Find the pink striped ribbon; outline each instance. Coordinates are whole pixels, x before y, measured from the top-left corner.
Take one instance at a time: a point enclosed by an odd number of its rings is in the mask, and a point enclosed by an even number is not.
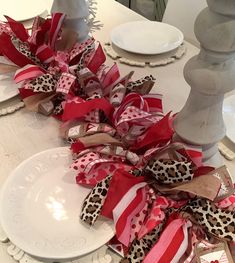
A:
[[[28,64],[22,68],[17,70],[14,77],[15,82],[18,83],[22,81],[35,78],[40,76],[46,73],[45,70],[38,66]]]
[[[40,60],[41,61],[46,64],[47,64],[53,61],[54,59],[54,53],[48,45],[44,44],[42,45],[37,49],[36,54],[37,56]]]
[[[167,226],[161,235],[159,240],[158,241],[147,255],[143,261],[143,263],[167,263],[165,262],[174,263],[178,263],[181,257],[182,257],[186,250],[188,246],[188,229],[193,224],[189,221],[185,221],[184,219],[175,219]]]

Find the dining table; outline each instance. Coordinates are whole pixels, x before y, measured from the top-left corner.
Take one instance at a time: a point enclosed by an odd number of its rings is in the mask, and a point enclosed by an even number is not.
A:
[[[54,118],[41,115],[37,113],[28,111],[25,107],[15,113],[0,117],[0,158],[1,162],[0,169],[0,188],[14,169],[24,160],[39,152],[52,148],[69,145],[59,137],[59,131],[60,121]],[[199,48],[184,40],[186,48],[186,52],[182,58],[164,66],[152,67],[147,66],[143,67],[133,66],[117,63],[122,76],[134,70],[133,79],[138,79],[151,74],[155,77],[156,83],[151,92],[163,94],[163,105],[164,113],[171,111],[175,113],[179,112],[186,102],[190,89],[184,78],[183,73],[184,66],[189,59],[199,53]],[[145,20],[147,19],[114,0],[98,0],[96,18],[99,22],[101,26],[92,33],[95,39],[100,42],[103,47],[110,39],[110,32],[117,26],[123,23],[140,20]],[[0,243],[0,263],[14,263],[15,261],[7,252],[7,244]],[[224,163],[230,171],[234,179],[235,177],[235,160],[231,161],[224,159]],[[111,66],[115,62],[111,57],[107,56],[105,64]],[[117,254],[110,252],[114,262],[118,262],[120,258]],[[51,0],[45,0],[49,12],[52,2]]]

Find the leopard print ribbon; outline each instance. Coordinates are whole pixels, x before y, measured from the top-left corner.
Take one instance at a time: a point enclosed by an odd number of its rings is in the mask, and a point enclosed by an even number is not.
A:
[[[134,240],[131,245],[127,255],[126,254],[125,258],[120,261],[120,263],[141,263],[147,254],[151,249],[155,243],[156,243],[160,236],[160,235],[162,232],[164,224],[164,222],[163,222],[160,224],[154,229],[149,233],[139,240],[137,239]]]
[[[82,211],[80,216],[81,220],[85,222],[90,225],[93,225],[96,221],[99,216],[106,197],[107,196],[110,180],[111,182],[112,175],[109,175],[98,183],[92,190],[86,198],[83,204]]]
[[[63,113],[63,108],[62,103],[64,100],[64,94],[60,93],[59,94],[55,94],[57,95],[52,99],[54,100],[52,100],[54,107],[53,113],[56,115],[59,115]]]
[[[86,46],[84,51],[80,58],[79,63],[77,65],[77,69],[76,71],[77,73],[84,68],[85,68],[85,64],[86,58],[89,54],[90,53],[94,50],[94,45],[92,44],[90,44]]]
[[[132,92],[136,92],[140,94],[148,94],[151,90],[155,82],[154,82],[155,80],[153,76],[151,75],[150,75],[136,81],[130,82],[128,83],[127,87],[127,91],[128,93]]]
[[[162,159],[156,160],[152,159],[147,165],[145,169],[145,171],[147,171],[159,182],[163,184],[171,184],[187,182],[192,180],[193,176],[192,163],[187,161],[182,161],[166,160]]]
[[[213,203],[206,199],[202,199],[198,198],[188,202],[188,204],[181,209],[191,215],[193,220],[199,225],[205,229],[207,233],[217,237],[217,238],[225,240],[230,242],[235,240],[235,211],[223,210],[215,206]]]
[[[46,93],[53,92],[56,88],[57,80],[55,80],[54,76],[48,73],[34,79],[29,82],[29,87],[35,92],[42,92]]]
[[[31,52],[29,47],[27,43],[23,42],[14,36],[12,37],[11,38],[12,43],[19,52],[23,55],[27,57],[31,60],[37,65],[43,66],[40,60]]]

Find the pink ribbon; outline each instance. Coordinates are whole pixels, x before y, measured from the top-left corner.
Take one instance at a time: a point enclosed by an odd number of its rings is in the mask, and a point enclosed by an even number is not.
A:
[[[186,221],[182,219],[175,219],[167,226],[161,235],[160,238],[151,250],[147,255],[143,261],[143,263],[164,263],[169,262],[174,263],[178,263],[181,257],[182,257],[186,250],[188,246],[188,228],[192,225],[190,221]]]
[[[17,70],[15,74],[14,79],[16,83],[30,79],[36,78],[46,73],[46,71],[42,68],[38,66],[34,65],[30,65],[28,64],[22,68]]]
[[[68,94],[72,86],[74,85],[76,78],[75,76],[69,73],[65,73],[64,71],[60,77],[57,84],[56,91],[56,92],[60,92],[64,94]]]
[[[94,37],[90,38],[84,42],[82,43],[76,43],[72,49],[70,53],[70,57],[69,60],[70,60],[72,65],[76,64],[78,61],[77,62],[77,57],[82,54],[85,50],[87,46],[88,45],[92,45],[95,41]]]

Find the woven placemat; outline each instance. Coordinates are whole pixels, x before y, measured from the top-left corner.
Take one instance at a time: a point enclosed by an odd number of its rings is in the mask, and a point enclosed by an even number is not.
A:
[[[183,57],[183,56],[186,52],[186,45],[183,43],[177,48],[169,52],[163,53],[164,54],[150,55],[143,55],[131,53],[121,49],[109,41],[107,41],[104,46],[104,49],[107,55],[113,59],[118,61],[121,63],[126,64],[131,66],[144,67],[155,67],[164,66],[168,64],[172,63],[179,59]]]
[[[25,106],[24,102],[22,102],[19,96],[15,96],[15,97],[8,100],[0,103],[0,117],[5,116],[9,114],[11,114],[21,109]]]

